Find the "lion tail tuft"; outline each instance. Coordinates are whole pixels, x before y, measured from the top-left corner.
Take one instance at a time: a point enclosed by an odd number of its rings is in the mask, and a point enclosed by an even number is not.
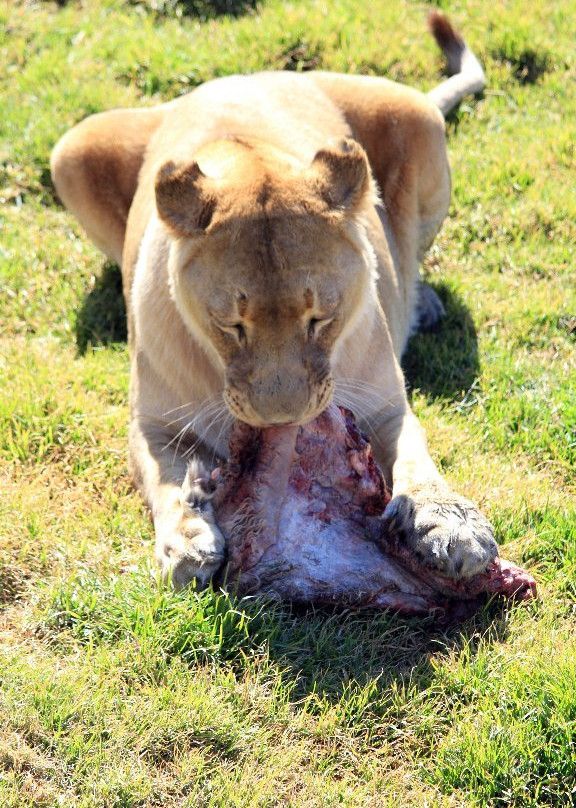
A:
[[[461,35],[452,25],[446,16],[437,11],[431,11],[428,17],[428,26],[438,45],[446,58],[449,78],[428,93],[429,98],[436,104],[445,116],[460,103],[465,96],[481,92],[486,84],[486,78],[482,66]]]

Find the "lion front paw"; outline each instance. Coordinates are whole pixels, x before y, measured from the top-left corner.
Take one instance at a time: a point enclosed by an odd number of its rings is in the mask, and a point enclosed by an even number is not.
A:
[[[195,580],[200,587],[205,587],[223,564],[225,557],[225,540],[216,525],[208,521],[201,515],[187,508],[181,518],[175,523],[160,522],[156,527],[157,541],[157,557],[162,569],[163,581],[170,581],[175,589],[181,589]]]
[[[424,564],[453,579],[468,578],[483,572],[499,553],[491,525],[472,502],[445,489],[413,489],[415,490],[393,497],[383,516],[387,531],[399,542],[416,554]]]

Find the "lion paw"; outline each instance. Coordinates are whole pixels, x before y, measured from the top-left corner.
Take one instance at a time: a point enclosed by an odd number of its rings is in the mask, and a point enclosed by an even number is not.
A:
[[[438,330],[446,313],[444,306],[440,298],[434,289],[426,283],[420,281],[418,287],[418,294],[416,310],[416,316],[413,333],[426,333],[433,332]]]
[[[410,492],[394,497],[389,504],[383,516],[387,531],[401,543],[412,551],[428,566],[453,579],[468,578],[483,572],[499,553],[491,525],[472,502],[447,490],[415,489]]]
[[[157,537],[157,556],[162,569],[163,581],[170,581],[176,590],[181,589],[195,580],[198,586],[205,587],[223,564],[225,557],[225,540],[218,528],[192,509],[187,507],[187,511],[176,524],[159,524],[156,529]]]

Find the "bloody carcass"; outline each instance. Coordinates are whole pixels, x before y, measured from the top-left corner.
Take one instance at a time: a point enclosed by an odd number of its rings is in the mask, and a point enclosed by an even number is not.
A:
[[[493,593],[525,600],[535,595],[535,582],[527,572],[499,558],[481,575],[456,582],[431,569],[386,531],[381,517],[390,496],[366,438],[358,429],[351,412],[333,405],[306,426],[286,426],[258,429],[237,421],[232,430],[229,461],[219,471],[216,493],[213,502],[218,525],[227,539],[228,560],[220,580],[243,595],[260,594],[292,602],[341,605],[359,608],[389,609],[408,614],[427,614],[433,610],[448,619],[466,616]]]

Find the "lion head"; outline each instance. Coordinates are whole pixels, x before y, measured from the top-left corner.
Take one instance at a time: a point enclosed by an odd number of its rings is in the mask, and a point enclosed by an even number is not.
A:
[[[374,209],[375,193],[365,152],[353,139],[319,150],[307,166],[292,156],[259,141],[228,138],[205,145],[190,164],[167,163],[159,169],[155,189],[158,214],[171,235],[169,274],[172,297],[188,329],[223,368],[225,379],[224,399],[233,416],[254,426],[303,423],[317,416],[330,402],[334,391],[333,362],[339,347],[375,298],[375,259],[364,230],[362,214]]]

